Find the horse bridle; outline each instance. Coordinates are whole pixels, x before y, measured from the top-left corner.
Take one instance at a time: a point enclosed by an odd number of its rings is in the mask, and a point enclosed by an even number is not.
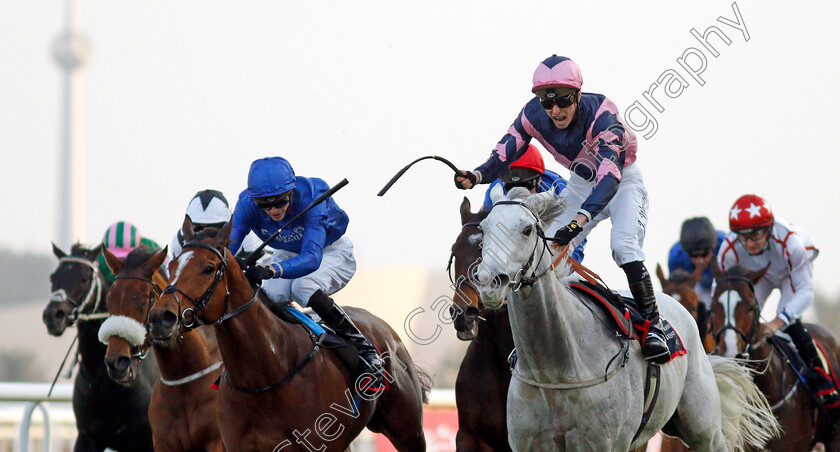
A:
[[[217,325],[243,312],[255,304],[258,298],[258,291],[250,301],[228,313],[228,304],[230,296],[229,289],[225,281],[225,314],[216,321],[209,323],[204,322],[198,317],[197,313],[206,306],[214,292],[219,282],[223,279],[226,266],[226,256],[214,247],[199,241],[192,241],[184,243],[181,250],[191,247],[196,247],[206,249],[212,251],[220,260],[220,265],[217,267],[213,281],[200,298],[196,300],[189,296],[175,285],[171,284],[164,289],[163,294],[173,294],[178,304],[180,321],[183,327],[189,330],[202,325]],[[181,309],[181,301],[179,294],[191,301],[194,304],[192,308]],[[192,320],[187,324],[186,317],[187,312],[191,313]]]
[[[101,303],[102,281],[102,276],[97,266],[92,262],[82,258],[70,256],[66,256],[59,259],[59,267],[64,263],[77,263],[82,264],[90,268],[92,272],[88,288],[81,302],[78,302],[69,296],[64,289],[59,289],[52,292],[49,301],[51,303],[62,303],[67,300],[74,307],[67,317],[72,325],[77,321],[85,321],[106,318],[110,315],[107,313],[97,313]],[[96,301],[90,314],[82,313],[94,298]]]
[[[523,286],[531,286],[535,284],[537,280],[554,269],[550,265],[543,273],[535,274],[536,270],[541,262],[548,248],[548,242],[556,240],[545,236],[541,226],[539,218],[534,211],[523,202],[519,201],[500,201],[495,203],[494,207],[498,205],[517,205],[527,210],[536,220],[534,226],[537,237],[542,240],[543,247],[542,247],[539,258],[535,266],[534,261],[541,240],[535,240],[534,248],[527,262],[516,274],[511,280],[509,284],[514,292],[518,291]]]
[[[717,345],[722,334],[729,330],[733,331],[744,341],[745,345],[743,350],[739,351],[738,356],[747,358],[754,345],[759,345],[759,343],[753,344],[760,322],[760,309],[757,302],[752,305],[753,315],[753,321],[749,333],[745,333],[732,324],[728,315],[725,317],[725,321],[723,326],[713,334],[714,341]],[[726,276],[718,280],[724,282],[739,281],[747,283],[751,292],[754,297],[755,289],[753,281],[748,278],[741,276]],[[730,313],[730,305],[731,301],[727,294],[726,305],[726,311]]]
[[[148,298],[148,307],[144,324],[148,329],[148,317],[155,300],[155,295],[161,295],[162,292],[158,290],[157,286],[154,281],[150,278],[132,275],[115,275],[115,281],[121,279],[128,279],[139,280],[147,283],[151,286]],[[143,360],[147,356],[149,348],[147,340],[145,343],[137,347],[138,351],[129,355],[129,358]]]
[[[455,256],[455,244],[453,244],[446,268],[447,274],[454,289],[457,293],[463,287],[468,287],[476,296],[480,301],[480,295],[478,290],[468,277],[461,276],[455,281],[452,276],[452,266]],[[454,304],[450,308],[450,314],[453,319],[460,314],[465,316],[465,320],[469,323],[477,319],[483,319],[479,314],[479,308],[469,304],[464,310]],[[462,225],[462,233],[468,227],[474,226],[480,228],[480,221],[470,221]]]

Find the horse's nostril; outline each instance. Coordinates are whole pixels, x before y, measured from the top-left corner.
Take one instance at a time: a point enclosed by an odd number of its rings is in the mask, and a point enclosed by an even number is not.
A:
[[[168,329],[172,328],[176,324],[178,320],[177,315],[170,311],[164,311],[158,315],[151,318],[150,321],[153,325],[159,328]]]
[[[121,356],[114,359],[106,359],[105,361],[108,368],[113,372],[119,375],[123,374],[128,368],[130,364],[130,357]]]
[[[53,313],[53,318],[56,320],[62,320],[65,316],[65,314],[63,310],[59,309]]]
[[[493,282],[494,289],[496,289],[504,287],[510,284],[510,277],[505,274],[501,274],[494,277]]]

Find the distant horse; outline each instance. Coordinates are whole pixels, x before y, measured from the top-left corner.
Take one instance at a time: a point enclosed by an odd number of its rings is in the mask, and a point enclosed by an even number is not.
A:
[[[95,262],[102,249],[101,245],[89,250],[76,243],[72,248],[69,256],[53,244],[53,252],[59,260],[58,268],[50,276],[52,296],[43,313],[43,320],[50,335],[61,336],[66,328],[77,325],[78,351],[80,358],[79,371],[74,383],[73,406],[78,433],[74,451],[103,451],[106,447],[122,451],[153,451],[152,436],[147,414],[153,386],[159,375],[155,362],[147,362],[140,366],[136,381],[129,386],[120,385],[109,378],[104,361],[106,347],[98,339],[99,328],[107,314],[105,300],[108,287]]]
[[[148,414],[156,451],[221,451],[223,447],[216,419],[216,407],[217,391],[210,386],[221,373],[221,356],[214,337],[209,339],[200,331],[175,330],[174,334],[161,336],[155,334],[159,329],[152,325],[150,338],[161,373],[161,378],[154,387]],[[110,316],[100,328],[99,339],[108,344],[105,359],[110,377],[123,384],[132,384],[137,374],[138,357],[146,351],[148,346],[146,321],[150,310],[167,283],[160,267],[166,256],[166,249],[156,253],[143,247],[138,247],[129,253],[124,262],[105,249],[105,260],[116,276],[106,299]]]
[[[484,232],[481,263],[476,274],[482,301],[489,308],[499,307],[509,297],[508,307],[518,359],[508,393],[508,437],[513,450],[624,451],[640,446],[661,429],[682,439],[698,452],[742,450],[748,443],[760,448],[779,428],[764,398],[751,380],[750,371],[733,359],[705,355],[693,318],[672,298],[660,293],[657,297],[661,313],[680,333],[688,353],[660,366],[658,399],[643,428],[639,431],[645,403],[642,390],[648,366],[637,343],[620,340],[610,328],[602,327],[603,317],[583,303],[568,287],[569,278],[560,281],[555,275],[568,273],[568,263],[554,269],[549,247],[542,234],[543,227],[563,211],[550,194],[528,194],[526,189],[514,188],[507,197],[491,194],[495,206],[481,226]]]
[[[397,335],[386,323],[362,309],[346,308],[347,312],[359,328],[381,350],[385,362],[387,391],[369,394],[363,386],[370,380],[363,375],[354,381],[352,371],[334,354],[321,349],[320,341],[302,327],[280,320],[261,302],[228,249],[230,223],[220,230],[207,228],[194,237],[191,221],[186,217],[183,227],[185,242],[181,255],[170,263],[169,285],[150,313],[150,324],[175,327],[180,320],[185,326],[213,325],[225,365],[225,372],[219,385],[218,406],[219,427],[227,451],[300,450],[344,451],[364,427],[384,434],[399,451],[425,451],[425,439],[422,428],[422,405],[430,387],[421,383],[410,356]]]
[[[739,265],[732,266],[724,273],[714,264],[713,271],[717,284],[712,300],[712,329],[719,354],[726,356],[746,355],[761,372],[754,374],[755,383],[766,396],[782,426],[782,433],[767,444],[767,450],[782,452],[810,451],[816,440],[824,442],[828,451],[840,451],[840,431],[835,427],[826,424],[811,398],[802,387],[798,377],[779,350],[770,341],[760,318],[760,311],[753,287],[764,275],[766,269],[751,271]],[[839,369],[840,351],[836,338],[827,330],[816,324],[805,324],[808,330],[819,343],[833,369]],[[816,428],[819,439],[814,438]]]
[[[465,197],[460,207],[462,229],[452,247],[452,259],[450,265],[454,264],[455,278],[453,282],[455,289],[453,300],[456,306],[454,321],[458,336],[461,340],[471,340],[459,370],[455,390],[459,427],[456,439],[456,447],[459,452],[481,451],[510,451],[507,437],[506,414],[506,398],[511,376],[507,359],[514,347],[507,307],[496,310],[484,310],[480,304],[478,290],[472,282],[470,276],[480,259],[482,234],[478,224],[487,216],[488,211],[470,212],[470,201]],[[480,316],[484,320],[479,327],[476,319]]]
[[[699,322],[698,315],[698,307],[702,302],[695,288],[704,269],[698,266],[692,274],[682,269],[676,269],[671,273],[669,278],[666,277],[661,266],[657,263],[656,274],[662,286],[664,293],[672,297],[682,304],[689,312],[695,320],[695,322]],[[701,338],[706,352],[709,353],[714,350],[714,342],[707,325],[705,337]]]

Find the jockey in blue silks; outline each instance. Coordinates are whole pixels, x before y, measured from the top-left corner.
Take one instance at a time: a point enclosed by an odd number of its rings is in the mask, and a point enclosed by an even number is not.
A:
[[[499,185],[505,194],[510,189],[517,186],[525,187],[532,193],[540,193],[550,191],[558,197],[567,184],[566,180],[558,174],[546,169],[543,158],[537,148],[530,144],[523,156],[511,164],[508,174],[502,179],[497,179],[490,184],[486,192],[482,210],[488,210],[492,209],[491,191]],[[583,262],[586,238],[575,249],[571,257],[579,262]]]
[[[382,360],[374,346],[358,329],[340,306],[329,296],[344,287],[355,273],[356,267],[352,241],[345,234],[349,220],[348,216],[331,197],[312,208],[290,224],[285,223],[310,205],[312,201],[331,188],[322,179],[296,176],[289,162],[282,157],[269,157],[253,161],[248,174],[248,188],[240,194],[233,213],[229,249],[238,250],[245,236],[251,231],[264,240],[283,226],[283,232],[268,244],[275,250],[269,266],[253,265],[243,270],[253,285],[262,282],[262,289],[273,303],[286,303],[293,301],[310,308],[329,326],[359,350],[360,357],[367,368],[366,372],[374,376],[376,381],[370,389],[377,390],[383,388]]]
[[[706,335],[711,304],[712,286],[714,280],[710,264],[712,259],[716,256],[726,236],[725,232],[716,230],[708,218],[704,217],[695,217],[684,221],[681,228],[680,240],[671,249],[669,253],[668,265],[670,274],[680,269],[692,274],[698,266],[704,268],[695,287],[702,303],[697,307],[697,321],[701,339]]]

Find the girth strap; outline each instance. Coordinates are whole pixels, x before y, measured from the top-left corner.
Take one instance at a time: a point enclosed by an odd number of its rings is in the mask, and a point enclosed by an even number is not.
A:
[[[639,426],[633,438],[633,442],[637,439],[647,424],[656,404],[660,387],[660,381],[661,369],[659,365],[652,362],[649,362],[647,370],[644,391],[644,412]],[[653,390],[651,393],[651,388],[653,385]]]

